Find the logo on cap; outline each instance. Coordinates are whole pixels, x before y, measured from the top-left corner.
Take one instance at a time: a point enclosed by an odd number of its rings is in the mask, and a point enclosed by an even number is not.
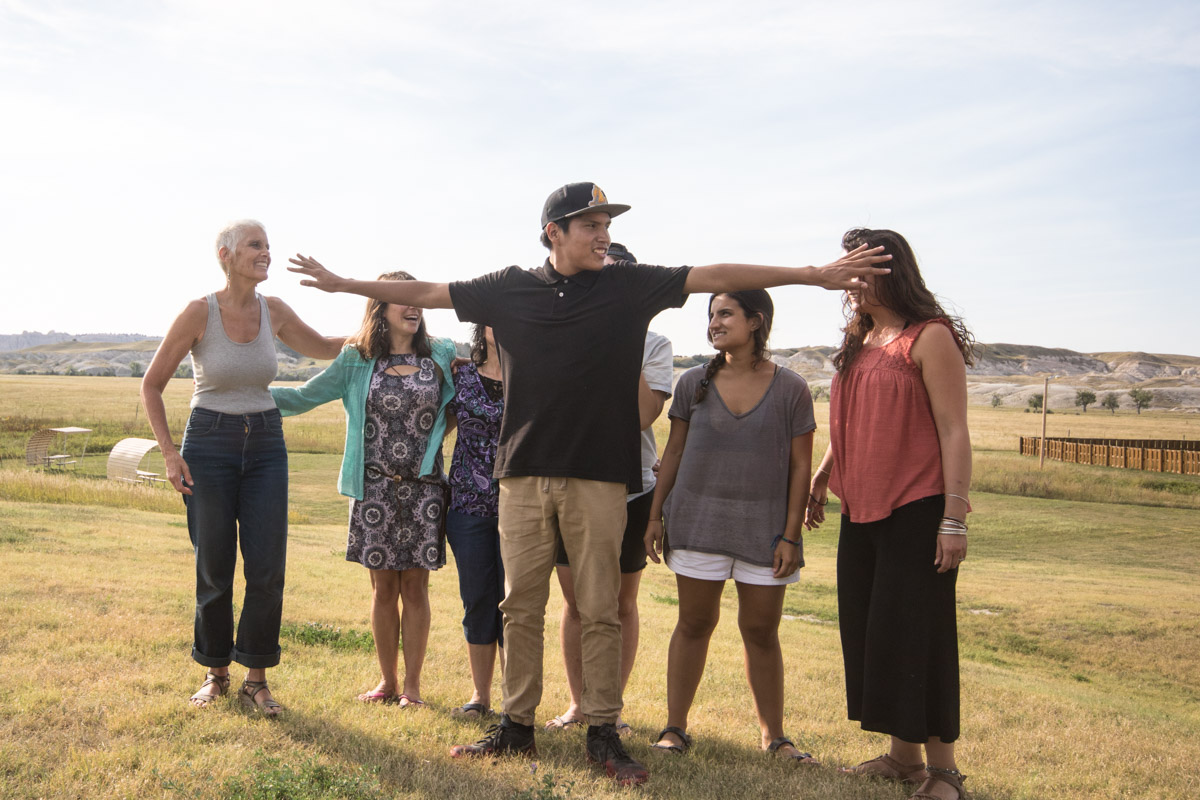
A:
[[[606,197],[602,190],[597,185],[593,184],[592,187],[592,199],[588,205],[590,207],[598,205],[607,204],[608,202]]]

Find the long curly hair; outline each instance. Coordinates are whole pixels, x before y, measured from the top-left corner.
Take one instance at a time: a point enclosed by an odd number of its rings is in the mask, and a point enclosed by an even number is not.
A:
[[[900,315],[907,326],[933,319],[946,319],[950,324],[957,344],[967,365],[974,364],[974,338],[961,319],[946,312],[934,294],[927,288],[919,269],[914,252],[903,236],[891,230],[855,228],[846,232],[842,238],[842,246],[847,252],[864,244],[870,247],[883,246],[892,259],[884,265],[891,269],[890,274],[874,276],[872,289],[880,304]],[[862,350],[866,335],[875,325],[872,315],[852,310],[848,298],[842,302],[847,324],[842,330],[844,335],[840,348],[831,359],[835,367],[840,372],[848,368]]]
[[[488,353],[486,337],[486,325],[479,323],[475,323],[472,328],[472,333],[470,345],[470,360],[478,367],[482,366],[488,361]]]
[[[752,362],[756,367],[758,363],[769,360],[770,354],[767,346],[773,321],[774,308],[772,299],[766,290],[755,289],[713,294],[709,302],[709,316],[711,320],[712,305],[716,298],[723,295],[735,301],[740,307],[747,318],[759,317],[761,325],[753,331],[753,351]],[[693,399],[694,404],[703,401],[716,374],[725,364],[725,353],[719,352],[706,364],[704,377],[700,381]]]
[[[388,303],[371,297],[367,302],[363,320],[359,330],[345,342],[355,347],[364,360],[381,357],[388,354],[390,347],[387,323],[385,317]],[[428,336],[424,316],[413,339],[414,353],[421,357],[432,357],[432,348]],[[383,281],[399,281],[416,280],[413,276],[404,271],[394,271],[381,274],[377,279]]]

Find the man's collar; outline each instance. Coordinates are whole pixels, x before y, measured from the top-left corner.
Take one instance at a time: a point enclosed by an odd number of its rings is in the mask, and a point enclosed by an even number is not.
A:
[[[594,283],[599,273],[599,271],[583,270],[570,277],[562,276],[553,266],[548,257],[542,266],[541,274],[544,280],[549,284],[553,285],[565,281],[573,281],[585,287],[590,288]]]

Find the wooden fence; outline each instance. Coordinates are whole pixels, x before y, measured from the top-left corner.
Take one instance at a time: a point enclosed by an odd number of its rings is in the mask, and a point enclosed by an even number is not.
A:
[[[1191,475],[1200,475],[1200,441],[1173,440],[1098,439],[1047,437],[1046,442],[1046,457],[1052,460],[1091,465]],[[1041,437],[1024,437],[1019,438],[1021,455],[1040,456]]]

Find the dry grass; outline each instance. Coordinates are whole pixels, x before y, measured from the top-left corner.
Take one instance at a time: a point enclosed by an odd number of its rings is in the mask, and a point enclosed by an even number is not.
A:
[[[432,576],[433,629],[422,690],[432,707],[416,712],[361,706],[351,699],[377,678],[373,656],[362,649],[284,639],[284,661],[271,680],[290,712],[275,724],[254,718],[229,701],[199,713],[183,703],[203,674],[188,658],[193,597],[191,550],[178,498],[168,491],[89,480],[104,460],[96,457],[72,477],[17,469],[0,471],[0,760],[0,795],[13,798],[412,798],[625,797],[583,761],[580,732],[540,737],[536,773],[526,760],[462,764],[447,758],[448,745],[476,738],[479,727],[450,720],[446,711],[467,699],[468,682],[454,563]],[[1009,410],[971,408],[977,456],[971,556],[959,582],[964,701],[961,763],[976,798],[1176,798],[1200,795],[1200,673],[1194,653],[1200,621],[1195,509],[1020,497],[1016,493],[1166,505],[1165,496],[1194,500],[1193,481],[1178,489],[1138,485],[1167,479],[1165,475],[1048,463],[1044,473],[1012,452],[1016,435],[1037,418]],[[756,726],[743,675],[733,592],[729,589],[692,720],[698,745],[686,759],[659,758],[644,742],[665,720],[664,668],[667,642],[675,621],[674,582],[667,570],[651,566],[642,578],[642,646],[626,698],[628,719],[637,731],[630,749],[651,766],[652,779],[639,793],[654,797],[901,799],[903,789],[840,778],[831,768],[799,772],[756,752]],[[291,449],[291,534],[284,622],[296,631],[312,624],[340,629],[352,644],[368,631],[368,580],[361,568],[344,562],[346,504],[334,489],[340,455],[300,452],[302,442],[338,454],[343,434],[341,410],[335,404],[286,423]],[[884,742],[845,721],[834,577],[835,525],[807,536],[805,579],[788,591],[782,636],[788,673],[788,731],[828,765],[851,764],[880,752]],[[0,418],[120,426],[136,400],[136,380],[0,376]],[[1188,438],[1194,417],[1168,414],[1117,415],[1124,430],[1082,433],[1077,424],[1112,425],[1111,417],[1092,413],[1052,416],[1049,424],[1068,423],[1074,435]],[[545,718],[563,710],[567,701],[555,627],[559,593],[554,591],[547,621]],[[190,382],[170,386],[169,407],[183,414]],[[828,404],[817,403],[818,421],[825,428]],[[655,430],[665,440],[665,415]]]
[[[580,733],[540,737],[536,775],[525,760],[462,764],[447,757],[448,745],[477,737],[479,727],[449,719],[447,710],[465,701],[468,683],[454,564],[432,575],[433,625],[423,691],[433,707],[415,712],[360,706],[351,698],[376,679],[373,656],[359,648],[284,641],[284,662],[271,676],[289,715],[273,724],[245,714],[231,701],[200,713],[183,704],[203,673],[188,658],[192,596],[191,551],[181,513],[0,500],[0,675],[0,778],[6,797],[173,798],[538,797],[547,774],[561,797],[625,797],[583,761]],[[964,715],[961,761],[978,799],[1062,797],[1192,797],[1200,788],[1193,765],[1200,757],[1200,677],[1193,649],[1200,627],[1194,511],[1018,498],[977,493],[971,556],[960,580]],[[693,719],[698,745],[686,759],[660,759],[644,743],[666,717],[663,666],[675,615],[673,578],[662,568],[649,567],[642,591],[642,647],[627,696],[627,717],[637,731],[631,750],[651,765],[652,780],[640,793],[653,797],[901,798],[903,790],[840,778],[830,769],[798,772],[756,752],[756,728],[742,669],[732,589],[727,594]],[[808,535],[804,581],[789,590],[782,637],[788,671],[787,730],[829,765],[854,763],[879,751],[883,741],[845,721],[834,589],[835,530]],[[368,582],[361,568],[344,562],[344,503],[333,491],[337,456],[293,456],[292,510],[313,523],[292,525],[284,623],[300,628],[313,623],[360,635],[368,631]],[[566,696],[552,619],[559,605],[554,591],[548,621],[544,718],[564,709]]]

